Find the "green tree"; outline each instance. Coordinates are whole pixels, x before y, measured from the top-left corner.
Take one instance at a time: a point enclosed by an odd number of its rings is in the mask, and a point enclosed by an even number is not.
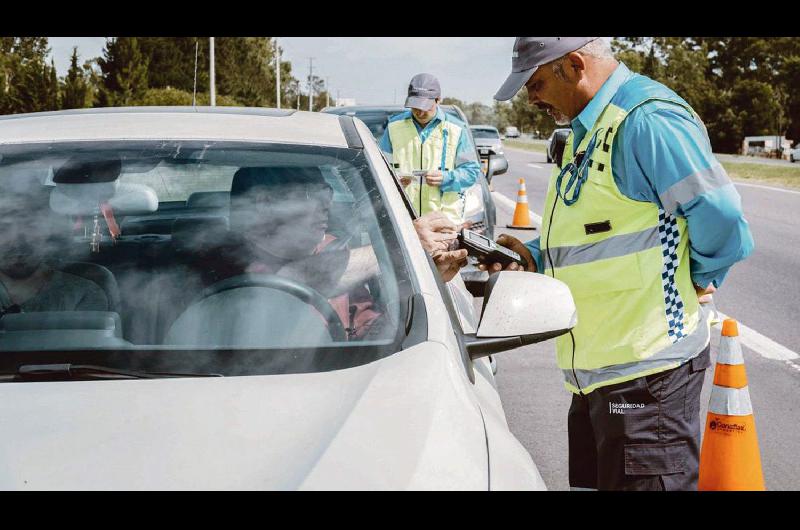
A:
[[[47,37],[0,37],[0,113],[4,114],[53,110],[57,109],[59,100],[57,76],[53,64],[46,62],[49,51]]]
[[[781,74],[783,87],[786,87],[787,92],[786,96],[786,137],[796,142],[800,141],[800,55],[796,55],[787,58],[783,65]]]
[[[178,89],[169,87],[171,88],[153,88],[145,90],[139,99],[134,101],[132,105],[143,106],[192,106],[193,96],[192,92]],[[222,95],[216,95],[216,104],[219,106],[242,106],[241,103],[228,96]],[[210,104],[210,97],[209,92],[198,92],[196,95],[196,105],[201,106],[206,106]]]
[[[78,66],[78,60],[77,47],[73,47],[73,51],[70,62],[70,66],[64,81],[62,92],[62,103],[61,107],[65,109],[72,109],[90,107],[92,102],[92,94],[87,77],[87,73],[85,69]]]
[[[148,58],[147,83],[148,87],[157,88],[175,88],[192,93],[194,86],[196,48],[197,46],[197,83],[198,91],[208,90],[208,38],[194,37],[143,37],[138,39],[141,53]]]
[[[102,57],[96,60],[102,73],[102,81],[99,93],[98,103],[102,106],[120,106],[131,105],[136,100],[140,98],[148,87],[148,57],[141,52],[138,37],[119,37],[108,39]]]
[[[275,77],[273,56],[274,46],[272,39],[261,37],[220,37],[215,39],[215,49],[217,80],[216,85],[220,94],[228,95],[248,106],[275,106]]]
[[[455,105],[460,107],[463,111],[466,106],[465,102],[457,98],[451,97],[443,97],[440,103],[444,105]]]

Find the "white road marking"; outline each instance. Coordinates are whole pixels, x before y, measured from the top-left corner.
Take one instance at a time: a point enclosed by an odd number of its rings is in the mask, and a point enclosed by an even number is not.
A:
[[[500,193],[501,192],[493,191],[492,195],[496,202],[498,202],[502,205],[510,210],[512,215],[516,207],[516,203],[512,200]],[[542,224],[542,218],[529,209],[530,217],[533,224],[540,228]]]
[[[758,353],[763,357],[770,359],[783,361],[795,365],[790,360],[799,358],[800,356],[782,345],[746,326],[737,320],[737,326],[739,333],[739,337],[741,344]],[[721,312],[717,311],[721,321],[729,317]],[[800,367],[795,366],[800,372]],[[721,326],[721,323],[716,325]]]
[[[739,332],[739,337],[742,344],[765,358],[770,359],[783,361],[788,365],[800,372],[800,366],[791,361],[800,358],[800,355],[769,338],[746,326],[737,320],[737,325]],[[496,191],[491,193],[496,201],[513,212],[516,206],[515,202],[499,192]],[[540,216],[529,210],[532,222],[541,228],[542,220]],[[720,322],[717,326],[721,326],[721,321],[730,317],[717,310],[719,316]]]
[[[528,163],[527,166],[539,169],[543,169],[543,167],[537,164],[532,163]]]
[[[793,362],[789,360],[786,360],[785,363],[788,366],[794,369],[799,372],[800,372],[800,365],[796,364]]]
[[[762,185],[755,184],[745,183],[735,180],[734,179],[733,183],[737,186],[741,186],[757,188],[793,194],[800,194],[800,191],[791,190],[783,188],[774,187]]]

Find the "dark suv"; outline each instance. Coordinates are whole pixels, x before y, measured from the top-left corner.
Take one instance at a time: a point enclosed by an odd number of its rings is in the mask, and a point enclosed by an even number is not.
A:
[[[554,163],[560,167],[562,160],[564,148],[568,137],[571,131],[569,128],[562,128],[558,129],[555,129],[548,140],[547,153],[547,163]]]

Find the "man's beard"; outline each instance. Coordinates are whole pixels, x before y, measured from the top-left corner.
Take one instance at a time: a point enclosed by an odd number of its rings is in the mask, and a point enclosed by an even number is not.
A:
[[[546,104],[537,105],[538,108],[546,112],[553,118],[556,125],[561,126],[569,126],[571,123],[571,121],[568,116],[567,116],[550,105]]]

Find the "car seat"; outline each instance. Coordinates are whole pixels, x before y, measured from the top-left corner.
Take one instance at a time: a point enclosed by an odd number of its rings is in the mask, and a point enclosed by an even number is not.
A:
[[[108,310],[119,313],[121,304],[119,288],[116,278],[110,270],[103,266],[98,264],[87,262],[62,262],[57,267],[60,271],[74,275],[91,281],[98,285],[104,292],[108,301]]]

